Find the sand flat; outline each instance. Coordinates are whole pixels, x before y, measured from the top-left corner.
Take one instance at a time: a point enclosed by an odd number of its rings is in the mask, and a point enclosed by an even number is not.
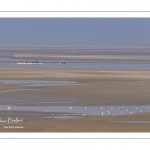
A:
[[[107,105],[105,106],[118,105],[150,105],[150,91],[149,93],[150,85],[150,71],[140,70],[94,69],[81,69],[53,68],[19,67],[0,67],[0,80],[36,80],[43,81],[70,81],[77,82],[79,85],[59,86],[47,86],[34,88],[34,87],[11,84],[4,84],[0,83],[0,91],[23,89],[29,89],[25,90],[5,93],[0,93],[0,105],[16,105],[20,102],[25,103],[30,101],[32,103],[25,106],[46,106],[65,105],[62,103],[50,103],[53,102],[62,102],[67,101],[66,106],[100,106]],[[110,122],[113,121],[149,121],[149,113],[140,113],[131,115],[113,116],[83,116],[78,118],[64,119],[47,119],[28,117],[29,113],[22,112],[23,115],[21,116],[21,112],[15,112],[7,113],[7,111],[0,111],[1,118],[3,117],[17,117],[17,115],[25,118],[23,125],[24,129],[5,129],[3,125],[0,128],[0,132],[150,132],[150,125],[145,123],[142,124],[138,123],[124,123]],[[144,51],[146,55],[140,55],[133,52],[134,56],[115,54],[119,52],[118,50],[113,54],[109,55],[113,51],[105,51],[109,54],[90,55],[90,51],[83,51],[81,57],[79,52],[73,52],[75,55],[71,54],[71,52],[66,51],[66,53],[54,50],[52,54],[47,55],[47,53],[43,54],[39,53],[28,54],[25,52],[20,53],[19,50],[15,53],[11,51],[7,53],[3,52],[3,56],[8,56],[11,58],[29,58],[34,60],[35,58],[55,60],[58,59],[64,60],[102,61],[100,60],[113,61],[130,61],[149,62],[150,58],[148,54],[147,56],[148,51]],[[39,116],[47,115],[42,113],[41,112]],[[43,104],[39,103],[34,102],[43,102]],[[38,114],[39,112],[34,112]]]
[[[36,90],[27,92],[27,91],[18,92],[18,97],[23,97],[32,96],[32,101],[37,101],[36,97],[43,97],[43,102],[51,101],[55,100],[49,98],[52,97],[57,101],[63,100],[74,101],[75,99],[78,100],[70,105],[75,106],[85,106],[118,105],[138,105],[149,104],[149,99],[150,95],[149,91],[150,87],[150,71],[141,71],[119,70],[99,70],[93,69],[89,70],[85,69],[61,69],[32,68],[4,67],[0,67],[0,80],[6,79],[17,80],[35,80],[66,81],[74,81],[85,85],[69,86],[48,86],[37,91]],[[114,120],[145,120],[149,121],[149,114],[145,113],[141,114],[122,116],[110,116],[102,117],[90,116],[68,119],[59,119],[54,120],[50,119],[37,119],[24,120],[24,129],[5,129],[1,125],[0,130],[2,132],[54,132],[150,132],[150,124],[144,124],[120,123],[108,122]],[[15,93],[0,94],[0,98],[1,104],[10,105],[17,103],[13,100],[19,100]],[[11,85],[0,84],[0,90],[8,90],[20,88],[31,88],[29,87],[24,87],[20,85]],[[7,100],[9,96],[12,100]],[[1,112],[2,117],[4,112]],[[49,103],[48,105],[54,105]],[[35,97],[32,95],[36,95]]]
[[[73,86],[75,85],[65,86],[45,86],[40,90],[36,91],[30,91],[31,95],[37,95],[36,97],[42,95],[44,100],[44,97],[54,97],[60,99],[60,98],[65,99],[70,99],[70,101],[77,99],[78,101],[72,104],[75,105],[104,105],[126,105],[149,104],[149,100],[150,94],[149,95],[150,81],[150,71],[141,71],[119,70],[111,70],[77,69],[61,69],[31,68],[6,67],[5,67],[0,67],[0,80],[6,79],[17,80],[15,79],[22,80],[38,80],[61,81],[73,81],[83,85],[79,85]],[[11,90],[19,88],[30,88],[32,87],[27,87],[16,85],[11,85],[0,84],[0,89],[3,90],[9,89]],[[25,97],[28,93],[24,91],[18,93],[18,94],[22,93],[22,97]],[[1,94],[1,99],[3,99],[6,94]],[[7,93],[7,97],[10,95]]]

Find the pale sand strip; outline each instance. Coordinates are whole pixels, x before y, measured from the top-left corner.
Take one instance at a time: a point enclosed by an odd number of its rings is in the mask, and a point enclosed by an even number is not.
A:
[[[100,60],[99,61],[109,60],[111,61],[115,60],[118,61],[116,60],[123,61],[133,61],[137,60],[139,61],[143,60],[148,61],[150,60],[150,56],[148,55],[133,55],[135,56],[131,55],[132,56],[126,55],[93,55],[95,54],[91,55],[83,55],[85,54],[81,55],[66,55],[60,54],[62,55],[56,54],[34,54],[36,53],[32,54],[18,54],[20,53],[12,55],[13,58],[18,58],[35,59],[37,58],[40,59],[57,60],[82,60],[80,61],[85,60],[83,61],[87,60],[87,61],[89,60],[96,61]]]

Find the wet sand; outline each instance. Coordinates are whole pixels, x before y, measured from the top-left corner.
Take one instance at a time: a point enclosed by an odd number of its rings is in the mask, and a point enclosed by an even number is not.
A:
[[[7,67],[0,67],[0,80],[38,80],[61,81],[69,81],[78,82],[78,85],[60,86],[54,86],[34,87],[9,84],[8,85],[0,83],[0,91],[14,90],[19,89],[29,89],[25,90],[12,92],[0,93],[0,105],[17,105],[36,106],[40,105],[44,106],[63,105],[62,103],[45,103],[48,102],[66,102],[65,105],[69,106],[100,106],[107,105],[105,106],[118,105],[150,105],[150,91],[149,93],[150,85],[150,71],[138,70],[128,70],[94,69],[71,69],[53,68]],[[149,121],[150,113],[140,113],[132,115],[112,116],[82,116],[77,118],[65,119],[44,119],[34,116],[46,116],[47,114],[52,115],[52,113],[32,112],[25,112],[9,111],[0,111],[0,117],[5,119],[8,117],[15,117],[24,118],[23,125],[22,123],[23,129],[12,129],[4,128],[4,125],[0,125],[0,132],[150,132],[150,124],[144,123],[125,123],[109,122],[114,120],[118,121],[122,120],[127,121]],[[124,50],[120,51],[119,49],[112,51],[104,49],[100,51],[96,49],[91,55],[91,50],[87,50],[81,51],[80,49],[76,49],[76,51],[70,52],[70,49],[60,52],[60,50],[56,51],[55,49],[50,51],[41,52],[41,50],[35,55],[34,51],[27,55],[28,52],[21,52],[18,48],[17,52],[1,50],[0,55],[1,56],[13,58],[41,59],[56,60],[89,61],[117,61],[118,63],[122,61],[145,62],[150,62],[150,53],[147,48],[141,55],[141,50],[128,50]],[[18,102],[25,102],[30,100],[31,104],[18,104]],[[33,103],[36,102],[42,102],[44,103]]]
[[[1,105],[14,105],[18,104],[18,100],[25,102],[26,100],[30,100],[33,102],[41,102],[47,102],[68,101],[65,105],[72,106],[82,106],[123,105],[143,105],[150,104],[149,102],[150,92],[149,94],[150,84],[150,71],[141,71],[121,70],[117,70],[75,69],[56,69],[38,68],[4,67],[0,67],[0,80],[38,80],[61,81],[73,81],[77,82],[83,85],[57,86],[51,86],[39,87],[39,89],[35,90],[1,93],[0,96],[0,101]],[[26,118],[23,123],[23,129],[5,129],[3,125],[0,128],[1,132],[64,132],[150,132],[150,124],[130,123],[120,123],[108,122],[114,120],[131,120],[135,121],[140,120],[140,121],[145,120],[149,121],[149,113],[142,113],[133,115],[119,116],[88,116],[76,118],[66,119],[42,119],[31,116],[30,119],[26,113],[21,113],[17,112],[7,113],[1,110],[1,117],[13,117],[16,115],[20,118]],[[19,85],[10,85],[0,84],[0,91],[20,89],[33,89],[33,87],[27,87]],[[40,103],[31,103],[30,106],[32,105],[36,106],[39,105],[46,106],[59,105],[63,105],[64,104]],[[46,114],[38,113],[40,117]]]
[[[36,60],[37,59],[54,60],[81,61],[90,61],[95,62],[99,61],[112,62],[116,61],[119,62],[125,61],[132,62],[150,62],[150,54],[149,47],[84,47],[75,47],[75,51],[72,47],[29,47],[11,47],[7,46],[9,47],[0,47],[0,56],[5,57],[16,59]]]
[[[121,116],[109,116],[103,117],[89,116],[91,117],[85,116],[85,117],[69,119],[57,120],[48,120],[50,121],[44,120],[36,120],[35,122],[29,121],[25,122],[24,126],[25,128],[30,125],[34,127],[35,124],[35,131],[48,132],[150,132],[150,124],[144,124],[136,123],[138,124],[130,123],[119,123],[109,122],[112,121],[118,121],[125,120],[130,121],[128,120],[135,121],[139,121],[137,120],[144,121],[149,121],[150,113],[146,113],[144,114],[133,115]],[[29,131],[27,127],[26,131]]]
[[[89,70],[83,69],[58,69],[28,68],[6,67],[0,67],[0,80],[38,80],[61,81],[72,81],[80,83],[76,85],[62,86],[51,86],[37,87],[38,89],[29,86],[29,87],[18,85],[10,85],[0,84],[0,90],[3,91],[7,90],[24,89],[37,89],[29,91],[31,90],[26,91],[26,90],[14,92],[1,93],[0,96],[1,104],[13,103],[13,99],[18,101],[21,96],[24,101],[27,97],[30,101],[30,95],[33,101],[41,101],[41,97],[43,102],[50,101],[63,101],[74,102],[70,105],[82,106],[86,106],[109,105],[144,105],[149,104],[149,99],[150,95],[149,91],[150,85],[150,71],[140,71],[118,70],[101,70],[87,69]],[[9,98],[9,94],[12,96]],[[5,100],[9,99],[9,102]]]
[[[22,124],[9,124],[1,125],[0,128],[0,132],[150,132],[150,123],[145,122],[149,121],[150,113],[142,113],[140,114],[133,115],[119,116],[88,116],[76,118],[66,119],[34,119],[24,120]],[[135,123],[122,123],[112,122],[115,121],[135,121]],[[9,128],[5,128],[8,127],[11,126],[23,127],[21,128],[14,129]],[[138,121],[142,122],[144,123],[138,123]]]

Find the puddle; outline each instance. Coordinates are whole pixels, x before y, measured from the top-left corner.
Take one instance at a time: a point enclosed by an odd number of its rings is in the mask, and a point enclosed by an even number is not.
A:
[[[64,119],[73,118],[77,118],[79,116],[67,115],[69,114],[65,114],[61,115],[57,115],[44,117],[41,118],[54,119]]]
[[[111,121],[109,122],[120,123],[127,123],[140,124],[150,124],[150,121]]]
[[[19,104],[51,104],[49,103],[56,104],[60,104],[69,103],[73,103],[71,102],[25,102],[21,103],[16,103]],[[73,100],[73,102],[74,102],[74,101]]]
[[[130,106],[90,106],[86,107],[80,106],[45,106],[12,106],[0,105],[0,110],[4,110],[25,111],[31,111],[46,112],[50,112],[66,114],[66,113],[69,114],[84,116],[89,115],[106,116],[124,115],[130,114],[134,114],[144,112],[150,112],[150,105],[146,105]]]
[[[68,81],[48,81],[42,80],[44,81],[40,80],[0,80],[0,83],[5,84],[14,84],[19,85],[32,87],[45,86],[60,86],[75,85],[80,85],[76,82]]]
[[[0,93],[1,93],[14,92],[24,90],[37,90],[35,89],[15,89],[17,90],[12,90],[0,91]]]

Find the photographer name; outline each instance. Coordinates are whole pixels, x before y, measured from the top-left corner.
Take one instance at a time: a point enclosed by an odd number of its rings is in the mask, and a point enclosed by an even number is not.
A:
[[[9,117],[9,118],[4,120],[0,118],[0,124],[15,124],[19,123],[19,124],[23,123],[23,117],[22,119],[18,119],[18,118],[13,119]]]

